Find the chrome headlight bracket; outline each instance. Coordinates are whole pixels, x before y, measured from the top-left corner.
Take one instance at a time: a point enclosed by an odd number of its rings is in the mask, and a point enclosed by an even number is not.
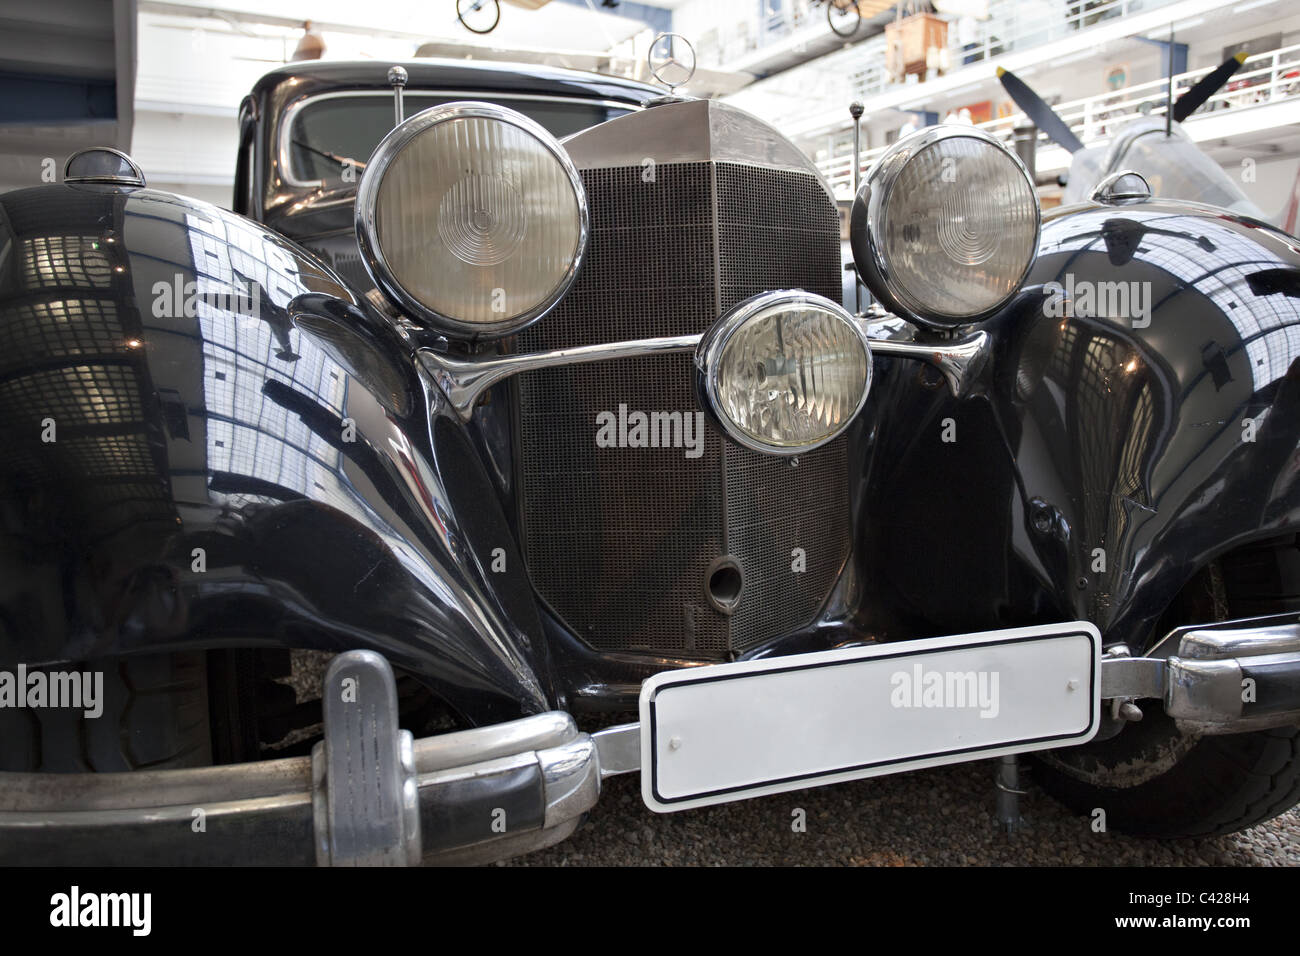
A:
[[[544,127],[512,109],[484,102],[466,101],[435,106],[409,117],[386,135],[369,159],[359,185],[356,204],[356,233],[365,268],[382,292],[405,314],[453,338],[496,338],[518,332],[546,314],[562,299],[576,278],[586,254],[590,232],[590,219],[586,195],[579,173],[564,148]],[[577,234],[572,259],[552,289],[529,307],[500,321],[473,321],[438,310],[423,301],[401,281],[381,242],[379,205],[385,178],[396,159],[417,139],[440,125],[465,120],[488,120],[516,127],[540,144],[554,158],[573,191],[577,212]],[[441,240],[436,233],[427,237],[430,244]]]

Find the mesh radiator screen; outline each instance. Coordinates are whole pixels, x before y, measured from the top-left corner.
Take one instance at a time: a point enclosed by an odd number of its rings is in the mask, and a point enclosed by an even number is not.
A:
[[[522,516],[525,560],[538,593],[579,637],[597,649],[642,650],[703,659],[721,659],[813,622],[849,552],[848,476],[844,439],[792,461],[748,451],[726,441],[706,424],[699,457],[688,457],[686,448],[598,447],[597,416],[603,412],[678,412],[693,423],[697,409],[689,355],[677,354],[546,369],[519,376]],[[723,163],[658,164],[649,182],[639,166],[583,171],[593,224],[588,259],[572,290],[556,310],[520,335],[520,352],[702,332],[727,308],[757,293],[794,287],[840,299],[839,222],[833,205],[814,175]],[[745,583],[739,607],[728,617],[705,596],[708,570],[723,555],[737,560]],[[796,548],[802,550],[807,570],[795,572]]]

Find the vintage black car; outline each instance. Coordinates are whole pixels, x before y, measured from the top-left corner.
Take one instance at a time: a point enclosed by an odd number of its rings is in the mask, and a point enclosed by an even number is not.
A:
[[[1084,202],[1042,216],[1031,178],[1013,152],[973,127],[929,127],[894,145],[864,179],[852,211],[853,258],[874,300],[855,313],[844,308],[837,206],[817,168],[778,132],[737,108],[611,78],[533,67],[416,62],[293,64],[264,77],[242,106],[234,212],[151,189],[131,159],[106,149],[71,156],[62,182],[0,195],[0,514],[0,859],[11,862],[376,863],[489,861],[550,844],[573,832],[611,774],[640,772],[645,803],[661,812],[958,761],[994,758],[1004,796],[1015,791],[1016,754],[1033,753],[1042,785],[1092,821],[1137,834],[1179,836],[1236,831],[1280,813],[1300,800],[1300,321],[1300,243],[1264,223],[1209,206],[1152,199],[1140,175],[1117,172]],[[316,703],[302,696],[303,675],[329,661]]]

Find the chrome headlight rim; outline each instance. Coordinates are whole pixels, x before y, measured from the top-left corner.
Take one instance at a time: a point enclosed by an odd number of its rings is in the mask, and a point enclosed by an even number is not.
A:
[[[359,248],[367,270],[382,292],[403,312],[424,321],[449,337],[469,340],[502,338],[523,330],[548,314],[572,287],[586,259],[590,235],[590,213],[585,189],[577,168],[559,141],[537,122],[509,108],[481,101],[458,101],[432,107],[405,119],[382,139],[367,162],[358,187],[355,209],[355,228]],[[534,137],[558,162],[574,190],[579,219],[575,255],[562,279],[545,299],[523,313],[492,323],[466,321],[439,312],[420,302],[399,281],[384,255],[378,235],[378,199],[385,173],[403,150],[425,131],[442,123],[471,118],[490,119],[514,125]]]
[[[945,331],[980,322],[1002,309],[1021,291],[1036,261],[1042,226],[1042,213],[1033,179],[1019,156],[986,131],[963,125],[948,124],[924,128],[898,141],[880,157],[864,179],[854,199],[850,224],[850,242],[854,261],[865,285],[891,311],[927,329]],[[939,313],[911,297],[890,271],[881,239],[885,203],[898,178],[909,161],[927,149],[945,140],[962,137],[976,139],[994,147],[1010,160],[1023,177],[1035,199],[1035,221],[1031,255],[1009,291],[995,303],[977,312],[960,315]]]
[[[783,457],[792,457],[818,449],[839,438],[859,416],[870,393],[873,379],[873,355],[865,327],[838,303],[817,294],[795,289],[770,291],[753,296],[735,305],[710,326],[701,337],[694,354],[696,391],[702,408],[710,419],[730,440],[750,450]],[[862,347],[865,358],[865,377],[862,391],[852,411],[837,429],[817,441],[794,445],[780,445],[763,442],[737,426],[722,410],[719,376],[722,356],[730,340],[741,327],[759,315],[778,308],[793,309],[808,307],[820,308],[848,326]]]

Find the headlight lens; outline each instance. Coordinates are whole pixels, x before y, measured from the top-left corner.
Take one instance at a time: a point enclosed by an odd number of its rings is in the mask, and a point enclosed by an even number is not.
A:
[[[465,102],[442,105],[416,114],[390,132],[375,150],[363,175],[357,199],[357,234],[371,278],[402,308],[453,336],[502,335],[517,331],[547,312],[563,295],[575,277],[585,250],[588,232],[587,206],[580,178],[563,148],[541,126],[512,110],[492,104]]]
[[[865,283],[889,307],[929,326],[950,327],[974,320],[1000,307],[1020,288],[1036,256],[1041,214],[1034,185],[1020,160],[990,136],[971,127],[930,127],[902,140],[876,162],[855,199],[851,226],[852,253]]]
[[[777,454],[795,454],[828,443],[846,429],[866,401],[873,371],[870,349],[861,327],[842,307],[822,297],[798,291],[768,292],[741,303],[719,319],[703,337],[696,351],[697,384],[706,409],[727,435],[746,447]]]

